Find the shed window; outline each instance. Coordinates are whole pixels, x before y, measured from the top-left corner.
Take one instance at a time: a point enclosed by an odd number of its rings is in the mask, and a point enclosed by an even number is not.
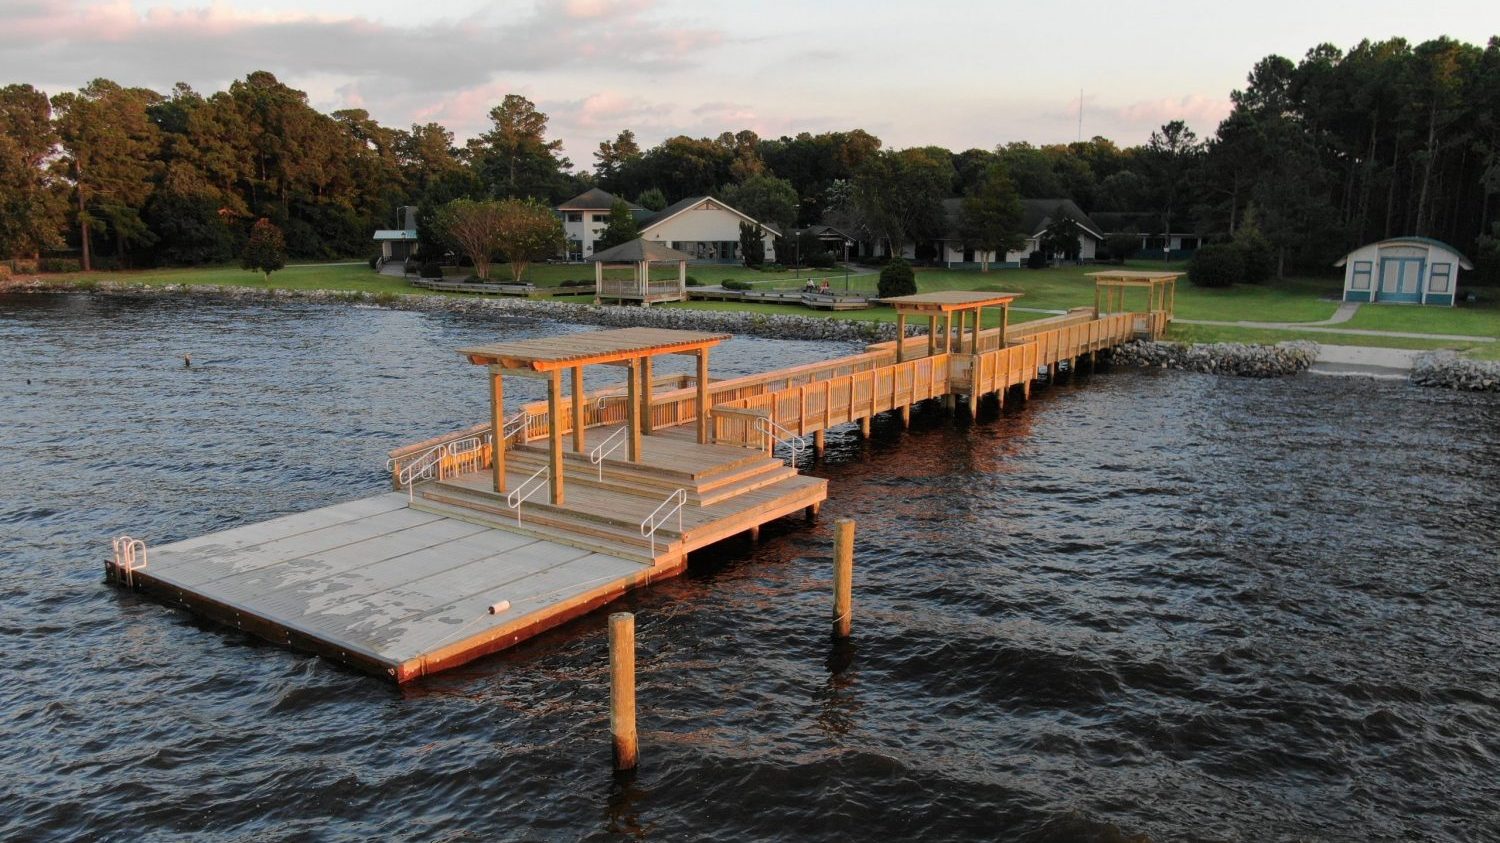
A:
[[[1373,261],[1354,261],[1351,283],[1351,289],[1358,290],[1370,290],[1373,267]]]
[[[1451,292],[1452,272],[1452,263],[1434,263],[1431,267],[1428,292],[1445,294]]]

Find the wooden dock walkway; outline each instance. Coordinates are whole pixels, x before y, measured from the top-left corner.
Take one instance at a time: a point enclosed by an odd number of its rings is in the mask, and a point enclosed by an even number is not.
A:
[[[854,423],[867,435],[874,415],[896,411],[905,423],[914,403],[938,398],[976,412],[982,395],[1028,394],[1039,375],[1140,336],[1157,337],[1170,321],[1170,272],[1147,280],[1152,311],[1109,313],[1087,308],[1011,327],[1004,315],[1012,294],[938,293],[890,299],[900,315],[927,315],[928,334],[868,346],[864,353],[727,380],[708,378],[708,351],[725,336],[651,329],[623,329],[464,349],[465,356],[488,370],[492,410],[490,421],[391,451],[392,493],[149,549],[137,556],[124,541],[106,567],[109,578],[286,646],[318,653],[402,682],[497,651],[686,567],[688,553],[790,515],[815,516],[827,494],[827,481],[803,475],[775,455],[775,447],[811,436],[820,454],[827,429]],[[503,377],[543,377],[549,397],[505,414]],[[664,353],[696,356],[697,376],[652,377],[651,359]],[[626,384],[584,394],[584,365],[613,365],[625,369]],[[1000,327],[982,329],[984,308],[1001,308]],[[1129,273],[1104,300],[1120,301],[1119,285],[1140,285]]]

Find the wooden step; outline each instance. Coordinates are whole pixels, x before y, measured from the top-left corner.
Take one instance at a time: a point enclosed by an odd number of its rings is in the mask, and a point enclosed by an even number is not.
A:
[[[683,477],[671,477],[649,470],[637,470],[633,464],[606,462],[602,474],[595,465],[577,465],[570,461],[564,468],[567,483],[607,489],[658,500],[679,488],[688,490],[690,504],[705,505],[723,500],[745,491],[755,489],[796,473],[780,459],[754,452],[758,456],[733,472],[721,472],[696,481]],[[527,451],[514,451],[507,455],[507,467],[529,475],[547,464],[547,454]]]
[[[664,559],[676,558],[683,553],[680,542],[669,542],[658,536],[656,554],[652,553],[650,540],[637,535],[612,538],[602,537],[587,529],[578,529],[575,524],[549,517],[536,516],[524,503],[521,523],[517,524],[512,510],[506,509],[502,515],[466,504],[456,504],[447,501],[440,495],[435,497],[416,497],[411,503],[411,508],[453,518],[478,525],[512,532],[651,565],[657,564]]]
[[[547,501],[544,489],[535,496],[521,504],[521,520],[535,519],[577,528],[580,532],[630,543],[649,544],[649,540],[640,536],[640,524],[650,510],[638,515],[634,512],[612,515],[604,507],[574,508],[554,506]],[[420,487],[417,493],[425,498],[477,509],[499,517],[515,520],[515,511],[496,498],[444,483]],[[674,521],[671,528],[665,525],[658,529],[658,536],[666,536],[673,540],[678,538]]]
[[[726,445],[703,445],[667,436],[656,436],[651,446],[647,447],[641,463],[625,460],[623,448],[604,460],[605,471],[616,468],[636,474],[669,477],[680,487],[690,483],[707,482],[714,476],[735,471],[767,457],[763,451]],[[546,446],[533,443],[511,449],[507,454],[508,460],[530,454],[546,461],[548,454]],[[590,462],[588,454],[579,454],[568,448],[563,455],[567,465],[575,465],[597,471],[597,467]]]

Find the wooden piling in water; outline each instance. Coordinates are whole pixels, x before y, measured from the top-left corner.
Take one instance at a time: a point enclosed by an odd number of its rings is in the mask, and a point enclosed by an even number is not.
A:
[[[851,633],[853,548],[855,531],[855,520],[847,518],[842,518],[835,522],[835,555],[833,633],[836,638],[848,638]]]
[[[636,722],[634,617],[631,613],[620,612],[609,615],[609,637],[611,684],[610,703],[610,723],[613,745],[614,768],[621,771],[635,769],[638,761],[638,746]]]

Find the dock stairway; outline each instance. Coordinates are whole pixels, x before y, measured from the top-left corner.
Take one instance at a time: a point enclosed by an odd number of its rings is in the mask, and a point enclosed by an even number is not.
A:
[[[550,504],[545,487],[520,505],[520,513],[493,491],[490,471],[473,472],[415,486],[412,508],[650,564],[680,563],[687,552],[759,526],[769,519],[818,505],[826,494],[826,481],[803,476],[779,459],[751,449],[715,447],[714,459],[671,467],[659,463],[632,463],[610,457],[595,465],[586,454],[568,453],[563,460],[568,492],[562,507]],[[548,455],[544,447],[525,445],[507,451],[507,486],[513,489],[546,467]],[[652,519],[674,495],[683,502],[679,516]]]

